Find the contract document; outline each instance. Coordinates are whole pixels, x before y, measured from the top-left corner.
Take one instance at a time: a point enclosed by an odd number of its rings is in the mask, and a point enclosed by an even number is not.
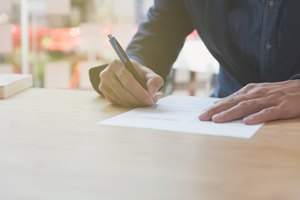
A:
[[[214,104],[219,99],[213,98],[196,97],[186,96],[169,96],[159,100],[156,106],[141,108],[137,108],[127,112],[100,122],[99,124],[105,125],[129,127],[153,129],[176,132],[199,134],[218,136],[224,136],[242,138],[250,138],[261,128],[262,124],[258,125],[245,125],[241,120],[224,123],[218,123],[202,121],[198,119],[199,115],[208,107]]]

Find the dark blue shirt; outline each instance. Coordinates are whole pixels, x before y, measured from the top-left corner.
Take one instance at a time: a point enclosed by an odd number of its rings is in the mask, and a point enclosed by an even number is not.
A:
[[[157,73],[166,78],[184,43],[186,36],[196,28],[208,49],[219,62],[221,67],[220,72],[217,77],[217,84],[213,96],[218,97],[224,97],[229,95],[249,83],[270,82],[275,82],[287,80],[293,78],[300,78],[300,0],[155,0],[154,6],[148,11],[148,20],[140,25],[138,32],[134,37],[127,50],[130,57],[153,69]]]

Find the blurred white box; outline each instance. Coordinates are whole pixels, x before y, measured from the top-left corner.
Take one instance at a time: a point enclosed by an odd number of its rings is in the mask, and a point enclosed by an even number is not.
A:
[[[46,7],[46,13],[50,15],[70,15],[71,11],[71,1],[69,0],[47,0],[45,1]]]
[[[0,14],[2,12],[6,13],[10,12],[11,8],[12,0],[0,0]]]
[[[61,61],[59,62],[50,62],[45,64],[44,73],[44,87],[47,88],[54,88],[69,89],[70,87],[70,81],[71,67],[69,62],[65,61]]]
[[[0,54],[7,54],[12,53],[13,49],[12,33],[11,28],[11,24],[1,24],[0,27]]]
[[[89,69],[93,67],[100,66],[99,61],[86,61],[79,63],[79,69],[80,73],[79,80],[79,89],[81,89],[88,90],[93,89],[89,79]]]
[[[0,64],[0,74],[13,74],[14,72],[14,70],[13,65],[9,64]]]

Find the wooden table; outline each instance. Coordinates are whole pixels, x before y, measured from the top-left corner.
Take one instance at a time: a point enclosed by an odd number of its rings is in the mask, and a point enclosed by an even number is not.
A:
[[[281,121],[267,124],[250,140],[199,135],[175,133],[160,131],[103,126],[97,125],[98,121],[126,111],[126,109],[114,107],[91,91],[77,91],[38,89],[31,89],[8,99],[0,101],[0,200],[7,200],[160,200],[259,200],[293,200],[300,199],[300,120]]]

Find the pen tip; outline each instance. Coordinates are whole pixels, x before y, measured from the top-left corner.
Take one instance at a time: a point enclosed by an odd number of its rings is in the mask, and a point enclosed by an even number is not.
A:
[[[110,34],[108,35],[109,39],[112,39],[114,37]]]

